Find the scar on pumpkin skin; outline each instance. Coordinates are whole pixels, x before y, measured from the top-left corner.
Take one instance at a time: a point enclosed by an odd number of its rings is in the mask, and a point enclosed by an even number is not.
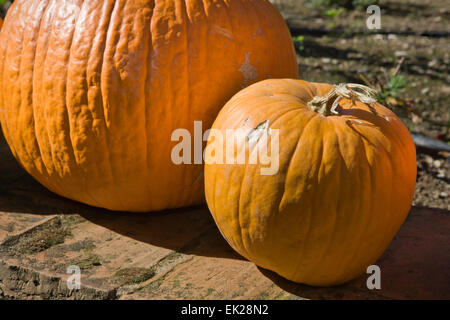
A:
[[[269,126],[269,120],[265,120],[267,121],[262,122],[250,132],[247,136],[248,142],[251,144],[258,141],[258,140],[262,135],[265,130],[270,129]],[[271,131],[272,130],[268,130],[269,135]]]
[[[242,126],[247,126],[247,124],[251,121],[251,117],[250,116],[244,121]]]
[[[249,81],[254,80],[258,77],[258,69],[253,66],[250,61],[251,52],[247,52],[245,55],[245,59],[243,63],[238,71],[243,74],[244,80],[244,87],[246,87],[249,85]]]
[[[211,33],[215,33],[223,36],[231,40],[233,40],[232,32],[229,30],[225,28],[219,27],[221,26],[214,25],[212,29]]]

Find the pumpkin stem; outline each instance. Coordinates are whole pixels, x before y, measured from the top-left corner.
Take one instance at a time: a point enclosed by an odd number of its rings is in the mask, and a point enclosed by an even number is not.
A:
[[[326,95],[322,97],[317,96],[312,99],[308,104],[308,105],[312,110],[321,114],[325,116],[336,115],[340,114],[338,110],[339,102],[343,98],[351,99],[353,104],[355,100],[356,101],[360,101],[366,104],[372,104],[378,102],[375,98],[377,92],[371,88],[363,85],[357,84],[347,83],[349,84],[340,84],[338,85]]]

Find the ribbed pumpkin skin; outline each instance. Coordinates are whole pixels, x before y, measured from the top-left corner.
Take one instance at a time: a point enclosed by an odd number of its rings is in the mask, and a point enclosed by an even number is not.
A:
[[[343,110],[341,115],[325,117],[311,110],[306,104],[315,96],[323,96],[334,87],[327,85],[295,80],[267,80],[246,88],[231,99],[218,115],[213,128],[222,131],[246,127],[252,129],[268,119],[271,130],[279,128],[279,172],[275,175],[260,175],[260,165],[251,164],[243,165],[231,165],[205,164],[205,188],[207,203],[220,230],[231,246],[242,255],[261,267],[271,270],[292,281],[318,286],[326,286],[340,284],[357,277],[379,258],[403,223],[411,207],[416,175],[416,163],[415,148],[410,134],[398,118],[388,109],[378,104],[373,105],[376,115],[364,104],[358,101],[354,107],[348,99],[344,99],[339,103]]]
[[[0,37],[0,106],[3,131],[14,155],[24,168],[43,185],[57,194],[91,205],[116,210],[149,211],[186,206],[204,202],[202,165],[174,165],[171,159],[172,148],[180,142],[171,141],[172,132],[179,128],[193,129],[195,120],[203,121],[203,130],[208,129],[224,103],[244,86],[266,78],[297,77],[297,67],[295,54],[289,32],[279,12],[267,0],[116,0],[17,0],[9,10]]]

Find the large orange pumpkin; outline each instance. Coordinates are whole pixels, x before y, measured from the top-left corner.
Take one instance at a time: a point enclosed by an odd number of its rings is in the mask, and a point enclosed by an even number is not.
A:
[[[9,10],[0,37],[0,96],[1,122],[5,136],[15,157],[28,172],[47,188],[65,197],[88,204],[114,210],[147,211],[186,206],[203,202],[203,166],[199,164],[174,165],[171,158],[171,150],[179,142],[170,140],[174,129],[185,128],[192,133],[195,120],[203,121],[203,129],[209,128],[222,105],[243,87],[266,78],[297,77],[296,57],[288,29],[278,11],[266,0],[88,0],[16,0]]]
[[[207,203],[221,232],[235,250],[261,267],[272,270],[290,280],[311,285],[323,286],[340,284],[358,276],[379,258],[403,223],[411,207],[416,176],[416,161],[415,148],[409,132],[394,113],[379,104],[365,91],[370,89],[354,85],[333,86],[296,80],[266,80],[246,88],[232,98],[220,112],[213,126],[207,148],[205,171],[205,188]],[[269,167],[271,163],[249,162],[249,158],[262,146],[267,145],[267,150],[277,152],[271,145],[276,131],[279,139],[278,173],[267,174],[260,169]],[[226,136],[226,129],[233,133],[227,141],[234,137],[237,141],[230,160],[237,160],[237,150],[247,150],[245,165],[223,160],[220,165],[216,153],[226,154],[228,147],[219,152],[221,147],[215,143],[218,135]],[[238,129],[243,130],[248,139],[238,139]]]

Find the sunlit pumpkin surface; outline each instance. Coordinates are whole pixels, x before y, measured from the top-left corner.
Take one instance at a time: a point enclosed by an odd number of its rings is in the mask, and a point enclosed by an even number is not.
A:
[[[95,206],[114,210],[149,211],[198,204],[204,201],[203,165],[174,165],[171,158],[171,150],[178,142],[171,142],[172,131],[182,128],[192,131],[195,120],[202,121],[204,130],[209,128],[221,107],[241,88],[267,78],[298,77],[296,57],[288,29],[278,11],[267,0],[142,0],[138,1],[116,0],[16,0],[8,12],[0,37],[0,118],[5,137],[15,157],[28,172],[47,188],[62,196]]]
[[[340,114],[325,116],[311,110],[307,103],[315,97],[327,94],[333,87],[327,84],[319,84],[296,80],[267,80],[249,87],[232,98],[221,111],[213,126],[225,134],[225,130],[245,128],[250,132],[260,124],[268,121],[268,130],[279,129],[279,172],[274,175],[262,175],[258,164],[206,164],[205,169],[205,188],[208,205],[220,230],[231,246],[239,253],[260,266],[274,271],[286,278],[301,283],[322,286],[339,284],[355,278],[362,273],[381,256],[406,218],[411,206],[416,176],[416,157],[414,144],[408,131],[394,113],[377,103],[370,106],[358,101],[354,102],[344,98],[340,102]],[[246,147],[249,153],[256,152],[255,143],[245,146],[237,144],[237,150]]]

